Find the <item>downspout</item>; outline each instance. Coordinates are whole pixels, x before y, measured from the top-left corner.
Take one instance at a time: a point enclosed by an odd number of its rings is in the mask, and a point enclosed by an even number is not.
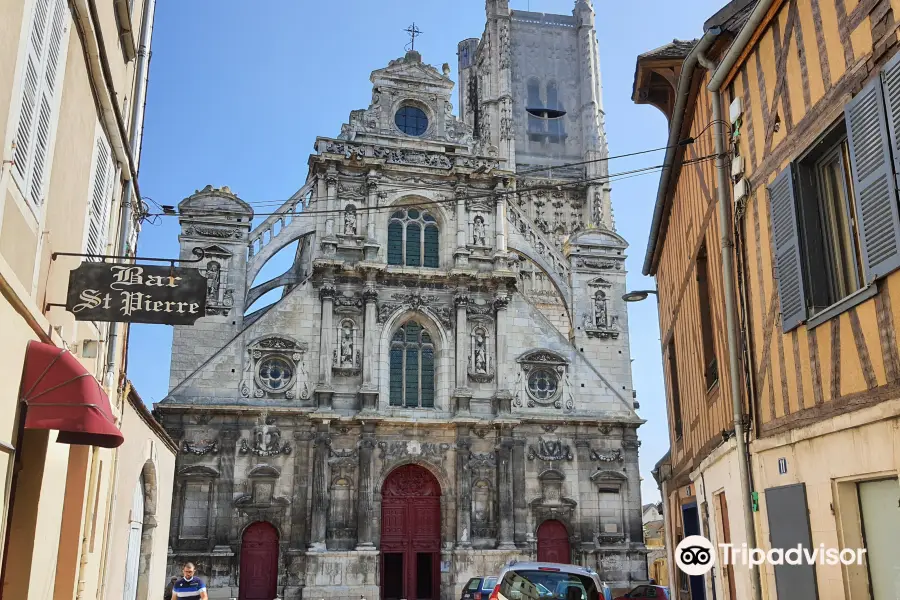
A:
[[[113,509],[116,503],[118,488],[118,482],[119,478],[118,467],[120,451],[117,449],[115,452],[111,474],[111,492],[108,496],[106,509],[107,519],[107,523],[104,532],[103,554],[101,560],[100,571],[102,578],[100,588],[98,595],[98,599],[105,599],[107,596],[107,587],[109,575],[107,568],[109,549],[109,538],[113,523],[114,510]],[[126,380],[123,393],[124,401],[118,425],[121,431],[124,424],[125,410],[132,387],[131,382]]]
[[[731,184],[727,161],[728,154],[725,139],[725,123],[723,119],[722,103],[718,87],[710,87],[715,144],[717,179],[717,199],[721,244],[729,374],[739,473],[740,501],[748,547],[757,548],[755,526],[751,507],[748,445],[744,433],[743,409],[738,341],[740,333],[736,313],[734,270],[734,242],[732,232],[732,210],[730,188]],[[750,569],[750,581],[753,600],[761,600],[759,569]],[[697,57],[699,63],[710,73],[716,72],[716,66],[701,49]],[[742,31],[741,36],[752,27],[749,21]],[[735,48],[737,41],[730,48]]]
[[[87,499],[84,513],[85,515],[81,541],[77,586],[75,600],[83,600],[86,584],[86,568],[89,561],[89,541],[95,517],[93,507],[97,493],[97,484],[99,465],[99,447],[92,445],[90,456],[90,470]]]
[[[650,275],[652,270],[653,258],[656,254],[658,237],[672,173],[676,160],[677,153],[682,149],[679,144],[686,105],[689,98],[692,85],[692,74],[697,64],[697,57],[711,47],[718,35],[718,30],[710,30],[705,33],[685,60],[683,64],[681,74],[679,78],[675,104],[670,122],[666,153],[653,214],[649,236],[653,246],[648,246],[642,270],[643,275]]]
[[[129,131],[130,153],[135,165],[135,176],[127,181],[120,212],[119,239],[114,254],[122,257],[135,249],[127,247],[132,233],[133,203],[137,174],[139,168],[144,116],[149,74],[150,51],[156,0],[144,0],[141,35],[135,69],[135,85],[132,104],[132,111]],[[115,382],[115,368],[119,337],[118,327],[112,327],[108,337],[105,375],[103,383],[110,390]]]

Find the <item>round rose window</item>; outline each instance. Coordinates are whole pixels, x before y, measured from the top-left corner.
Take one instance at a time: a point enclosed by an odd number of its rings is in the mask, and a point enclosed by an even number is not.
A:
[[[548,368],[537,368],[532,371],[528,378],[528,393],[537,401],[549,401],[556,395],[558,388],[558,376],[556,372]]]
[[[259,383],[268,390],[274,392],[282,391],[290,385],[294,376],[294,365],[285,359],[280,357],[270,357],[261,362],[258,369],[258,373]]]

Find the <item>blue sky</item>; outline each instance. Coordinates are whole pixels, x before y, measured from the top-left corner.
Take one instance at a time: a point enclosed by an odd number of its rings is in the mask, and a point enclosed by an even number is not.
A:
[[[408,36],[403,31],[413,20],[424,34],[415,41],[424,61],[437,67],[449,62],[456,80],[456,50],[459,40],[480,36],[484,27],[484,3],[480,0],[396,0],[325,2],[286,0],[183,1],[157,3],[143,147],[139,180],[143,195],[160,204],[174,205],[204,185],[227,186],[250,204],[289,198],[305,181],[307,158],[317,135],[336,137],[351,110],[367,107],[371,97],[370,72],[403,55]],[[702,25],[726,0],[615,2],[595,0],[608,138],[611,156],[666,145],[666,118],[652,106],[632,104],[631,95],[636,55],[678,38],[691,39],[702,34]],[[649,471],[668,447],[657,313],[653,298],[629,306],[633,377],[645,424],[639,431],[644,503],[660,497]],[[630,241],[628,289],[654,288],[653,280],[640,275],[659,174],[651,174],[614,182],[612,197],[618,232]],[[160,401],[167,394],[172,327],[158,325],[132,325],[128,374],[147,404]],[[145,225],[139,240],[140,256],[178,256],[178,220],[170,217]],[[574,0],[510,0],[513,9],[570,14]],[[662,163],[662,152],[611,161],[609,170],[614,173]]]

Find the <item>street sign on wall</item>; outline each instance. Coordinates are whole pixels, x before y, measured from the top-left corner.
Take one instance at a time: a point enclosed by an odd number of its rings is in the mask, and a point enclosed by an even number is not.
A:
[[[91,321],[147,323],[177,325],[193,324],[195,320],[205,315],[207,291],[207,280],[197,268],[192,268],[93,262],[84,262],[70,273],[66,309],[75,315],[76,320]]]

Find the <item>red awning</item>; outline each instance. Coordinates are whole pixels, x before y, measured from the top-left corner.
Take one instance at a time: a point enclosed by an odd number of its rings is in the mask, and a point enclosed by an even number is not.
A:
[[[22,399],[27,406],[25,429],[59,430],[57,441],[61,443],[116,448],[124,442],[124,437],[115,424],[108,398],[98,382],[70,352],[52,345],[30,340],[26,353],[22,384]]]

